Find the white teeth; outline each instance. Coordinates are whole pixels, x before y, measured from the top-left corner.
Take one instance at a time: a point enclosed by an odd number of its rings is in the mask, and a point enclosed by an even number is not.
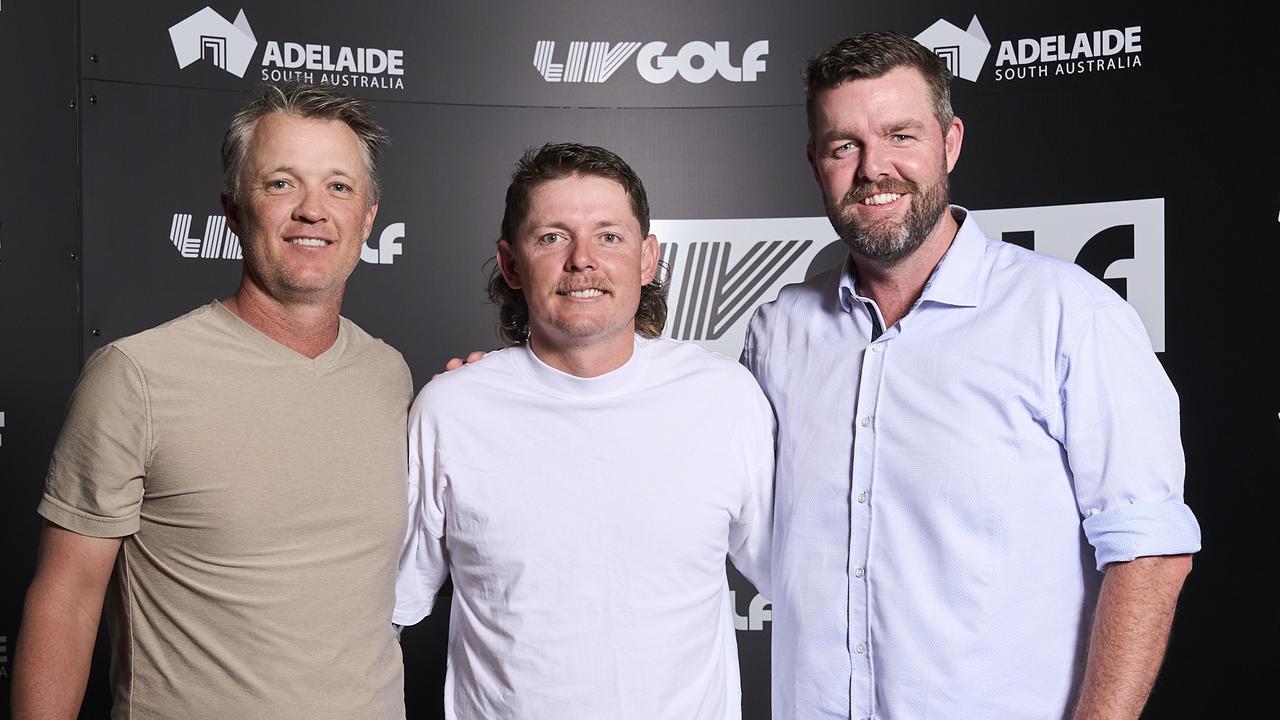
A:
[[[901,194],[893,193],[882,193],[874,195],[863,200],[861,204],[868,205],[879,205],[891,202],[901,197]]]
[[[310,247],[320,247],[327,244],[325,240],[314,238],[291,238],[287,241],[292,244],[300,245]]]
[[[604,294],[603,290],[595,289],[588,289],[584,290],[568,291],[566,294],[572,297],[579,298],[591,298],[600,296]]]

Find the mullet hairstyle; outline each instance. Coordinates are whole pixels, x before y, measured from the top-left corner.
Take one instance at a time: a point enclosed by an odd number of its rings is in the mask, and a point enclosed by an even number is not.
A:
[[[513,245],[529,211],[532,191],[541,183],[577,175],[598,176],[618,182],[627,194],[634,215],[640,226],[642,238],[648,235],[650,228],[649,205],[643,184],[631,167],[616,154],[601,147],[572,143],[548,144],[526,151],[517,164],[507,191],[500,237]],[[509,286],[495,263],[487,285],[488,298],[499,308],[498,331],[507,345],[527,344],[530,333],[528,307],[522,291]],[[667,317],[665,267],[661,262],[654,279],[642,288],[635,319],[636,333],[651,339],[660,336]]]
[[[389,139],[385,130],[372,119],[362,101],[339,92],[329,85],[289,81],[261,85],[253,97],[233,117],[226,131],[221,149],[222,176],[222,192],[238,206],[243,205],[243,174],[249,146],[258,121],[269,113],[280,112],[307,119],[343,121],[356,135],[369,180],[367,199],[370,206],[378,202],[380,195],[380,185],[377,175],[377,162]]]

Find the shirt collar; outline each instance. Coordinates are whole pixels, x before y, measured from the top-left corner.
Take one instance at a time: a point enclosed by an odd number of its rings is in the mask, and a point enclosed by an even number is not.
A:
[[[578,377],[547,365],[533,351],[527,343],[511,349],[514,354],[517,366],[523,374],[555,393],[575,397],[605,397],[623,394],[633,389],[643,377],[648,364],[648,349],[653,341],[635,335],[632,356],[619,368],[599,376],[588,378]]]
[[[982,262],[985,252],[986,237],[967,209],[953,205],[949,207],[959,223],[959,229],[951,245],[923,288],[920,300],[953,306],[974,307],[978,305],[981,278]],[[854,301],[865,302],[866,298],[857,292],[855,281],[855,268],[851,255],[847,255],[839,275],[839,297],[842,308],[847,312],[852,309]]]

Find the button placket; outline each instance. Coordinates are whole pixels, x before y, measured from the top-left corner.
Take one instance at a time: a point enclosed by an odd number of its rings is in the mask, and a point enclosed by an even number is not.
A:
[[[875,707],[873,680],[874,674],[869,650],[870,614],[869,584],[865,576],[873,522],[870,497],[875,481],[874,449],[877,426],[876,413],[886,356],[884,340],[868,344],[862,355],[857,399],[854,411],[851,486],[851,495],[856,502],[850,505],[849,550],[847,570],[849,607],[848,621],[850,670],[850,717],[863,717],[874,713]]]

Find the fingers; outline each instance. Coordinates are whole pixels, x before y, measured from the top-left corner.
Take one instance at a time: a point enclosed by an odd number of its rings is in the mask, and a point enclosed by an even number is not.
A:
[[[443,368],[446,372],[455,370],[467,364],[470,364],[478,361],[486,355],[486,351],[476,351],[469,352],[465,359],[456,357],[449,359]],[[432,375],[433,379],[441,373],[436,373]]]

